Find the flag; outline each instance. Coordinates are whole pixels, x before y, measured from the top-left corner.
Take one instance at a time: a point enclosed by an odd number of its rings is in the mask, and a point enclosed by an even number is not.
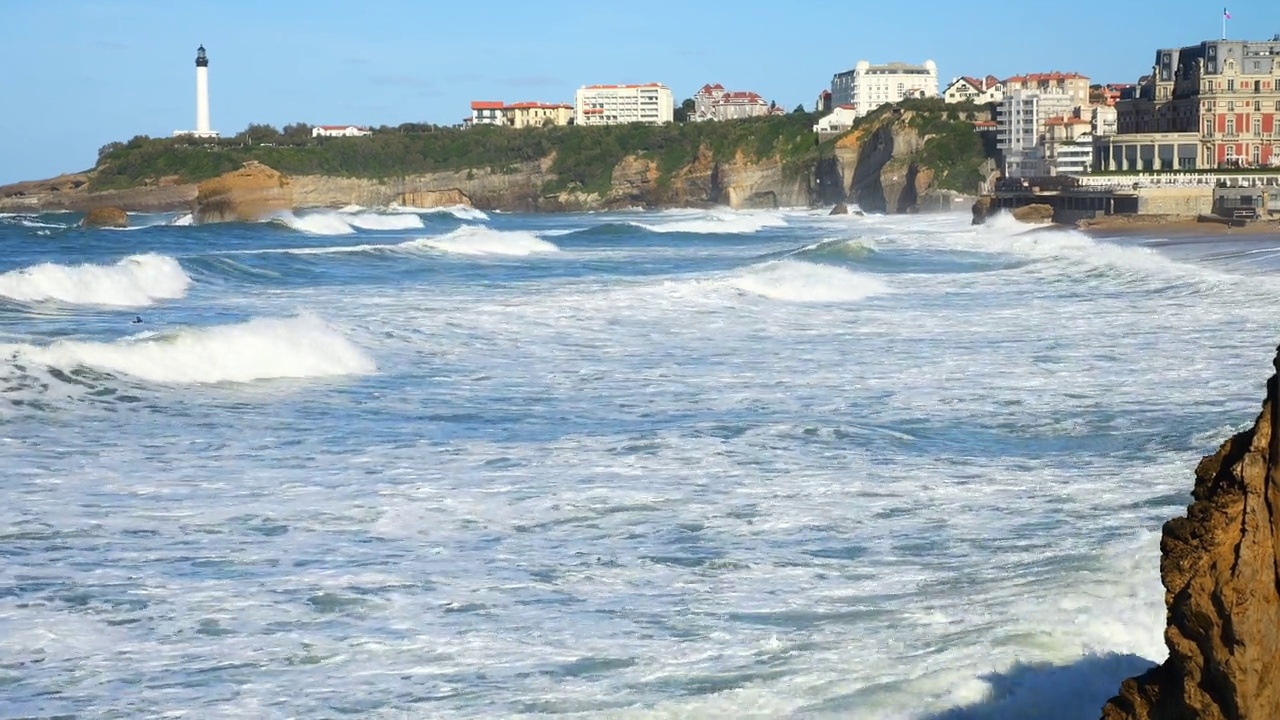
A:
[[[1225,19],[1231,19],[1231,15],[1229,14],[1228,10],[1225,6],[1224,8],[1223,15]]]

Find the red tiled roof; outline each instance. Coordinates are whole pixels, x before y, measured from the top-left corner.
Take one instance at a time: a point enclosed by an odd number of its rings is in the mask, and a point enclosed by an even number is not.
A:
[[[551,104],[536,102],[529,102],[518,102],[504,107],[503,109],[572,109],[572,105],[563,103],[557,104]]]
[[[1033,73],[1011,77],[1004,82],[1009,83],[1032,83],[1052,81],[1077,80],[1082,79],[1087,80],[1087,77],[1075,72],[1065,73],[1055,71],[1047,73]]]
[[[475,110],[486,109],[501,109],[504,107],[504,103],[500,101],[471,101],[471,109]]]

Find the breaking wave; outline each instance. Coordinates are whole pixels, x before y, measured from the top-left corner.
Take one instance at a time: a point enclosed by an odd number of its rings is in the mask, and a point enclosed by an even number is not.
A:
[[[789,257],[812,259],[829,259],[845,261],[856,261],[865,259],[875,254],[876,250],[872,245],[856,240],[832,239],[809,245],[789,253]]]
[[[657,223],[630,222],[629,224],[652,232],[663,233],[713,234],[745,234],[754,233],[767,228],[785,227],[787,223],[781,215],[776,214],[724,212],[711,214],[708,216],[674,220]]]
[[[181,384],[202,384],[284,378],[307,378],[375,373],[376,364],[366,352],[320,320],[309,315],[290,318],[261,318],[234,325],[183,329],[173,333],[146,333],[114,342],[57,341],[45,346],[22,344],[0,346],[11,364],[40,364],[66,371],[84,367],[158,383]]]
[[[887,285],[874,276],[854,272],[838,267],[796,260],[781,260],[752,267],[730,278],[727,282],[733,288],[774,300],[801,303],[836,303],[853,302],[892,291]]]
[[[475,255],[523,256],[558,252],[559,248],[552,243],[542,239],[532,232],[495,230],[482,226],[465,226],[442,236],[415,239],[397,243],[371,243],[317,247],[283,248],[236,251],[228,251],[227,254],[251,254],[321,255],[367,253],[394,253],[421,254],[425,252],[440,252],[465,255]]]
[[[112,265],[81,264],[71,266],[47,263],[0,274],[0,295],[23,302],[54,301],[82,305],[125,306],[147,306],[158,300],[183,298],[192,281],[176,259],[155,253],[129,256]]]
[[[424,215],[443,214],[451,215],[457,219],[467,221],[477,221],[482,222],[490,219],[486,213],[473,207],[460,205],[429,208],[396,205],[392,204],[387,210],[394,213]]]
[[[413,245],[453,254],[474,255],[524,256],[559,252],[559,248],[554,244],[543,239],[529,231],[500,231],[481,226],[465,226],[443,236],[412,241],[403,245]]]
[[[424,225],[421,218],[412,214],[383,214],[372,212],[349,213],[328,211],[300,214],[286,213],[276,216],[276,220],[291,228],[308,234],[330,236],[353,234],[359,229],[381,231],[422,229]]]

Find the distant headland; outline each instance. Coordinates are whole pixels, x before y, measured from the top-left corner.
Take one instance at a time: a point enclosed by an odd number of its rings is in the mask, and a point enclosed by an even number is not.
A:
[[[290,178],[292,208],[419,204],[428,196],[459,200],[483,209],[522,211],[594,210],[621,207],[669,207],[718,205],[753,208],[853,202],[870,211],[902,212],[965,207],[964,198],[976,195],[995,168],[992,145],[979,130],[991,121],[991,107],[969,104],[951,105],[937,98],[886,105],[834,133],[816,131],[817,115],[803,111],[713,122],[505,128],[480,126],[462,128],[415,124],[376,128],[355,136],[328,137],[301,123],[278,128],[255,124],[228,138],[186,132],[170,138],[137,137],[102,147],[95,167],[84,172],[0,187],[0,211],[85,210],[108,205],[135,212],[192,209],[200,183],[256,162]]]

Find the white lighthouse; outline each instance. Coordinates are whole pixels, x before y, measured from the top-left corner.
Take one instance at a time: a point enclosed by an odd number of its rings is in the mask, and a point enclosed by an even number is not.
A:
[[[201,45],[198,49],[195,62],[196,68],[196,129],[187,131],[175,131],[174,136],[188,136],[200,138],[217,138],[220,133],[210,130],[208,86],[208,59],[205,48]]]

